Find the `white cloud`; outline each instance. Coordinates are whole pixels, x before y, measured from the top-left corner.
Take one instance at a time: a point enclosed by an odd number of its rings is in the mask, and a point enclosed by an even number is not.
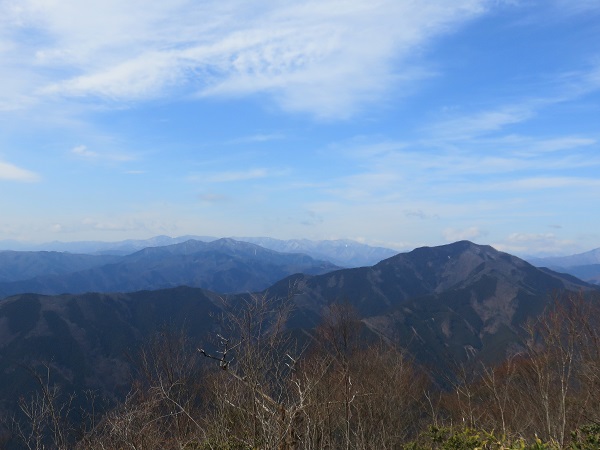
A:
[[[121,2],[116,0],[76,1],[25,0],[17,3],[0,3],[0,52],[5,54],[4,78],[11,87],[0,91],[0,109],[23,104],[19,97],[95,97],[121,102],[159,97],[174,90],[202,95],[233,96],[267,92],[284,109],[304,112],[323,117],[347,116],[365,103],[381,98],[392,87],[424,76],[424,72],[407,61],[433,39],[484,13],[494,2],[490,0],[431,0],[424,2],[401,0],[334,0],[326,2],[311,0],[270,3],[235,0],[216,2],[181,0],[172,2],[146,1]]]
[[[545,77],[540,85],[552,85],[552,90],[543,92],[536,97],[525,97],[510,104],[493,105],[474,112],[469,111],[462,113],[451,114],[424,128],[430,140],[440,143],[450,143],[470,141],[488,136],[497,136],[505,132],[510,126],[524,123],[536,117],[546,109],[555,105],[564,104],[580,99],[600,89],[600,64],[597,62],[585,69],[566,73],[556,73]],[[589,145],[597,141],[583,141],[573,136],[568,136],[564,142],[547,142],[547,151],[560,150],[564,147],[574,146]]]
[[[530,256],[538,256],[561,255],[582,251],[574,240],[566,239],[562,239],[552,233],[538,233],[516,232],[509,235],[501,241],[492,245],[499,250],[515,254]]]
[[[98,156],[99,155],[95,152],[91,151],[87,149],[87,146],[83,145],[78,145],[71,150],[72,153],[79,156],[90,158],[94,158]]]
[[[536,142],[532,149],[542,152],[551,152],[575,149],[576,148],[589,146],[599,143],[596,139],[573,136],[565,136],[565,137],[543,140]]]
[[[573,177],[566,177],[557,176],[553,177],[532,177],[513,180],[509,182],[499,184],[497,187],[502,190],[508,189],[527,190],[552,189],[573,187],[582,188],[600,188],[600,180],[581,177],[577,178]]]
[[[86,145],[79,145],[71,149],[71,154],[75,155],[76,157],[85,159],[89,161],[102,161],[122,162],[131,161],[135,159],[135,158],[129,155],[116,153],[99,153],[95,151],[90,150]]]
[[[600,159],[597,155],[597,139],[580,136],[531,137],[510,135],[505,137],[474,140],[459,146],[445,146],[429,140],[408,142],[379,141],[376,137],[370,144],[364,136],[356,146],[351,142],[338,145],[336,152],[356,166],[356,174],[329,180],[335,188],[324,188],[325,192],[345,199],[377,202],[395,200],[401,202],[403,198],[423,198],[452,199],[479,192],[501,192],[507,190],[536,190],[565,187],[582,188],[598,187],[599,183],[593,175],[593,171],[600,169]]]
[[[272,179],[287,176],[290,174],[290,170],[283,168],[274,168],[256,167],[239,170],[229,170],[213,172],[197,172],[192,174],[187,177],[187,181],[200,184],[221,183],[232,183],[256,180]]]
[[[534,115],[534,110],[533,105],[523,105],[512,107],[503,107],[449,119],[436,124],[430,128],[430,132],[439,139],[452,140],[459,140],[470,139],[481,135],[500,130],[508,125],[516,124],[529,119]]]
[[[35,182],[40,180],[40,176],[33,172],[26,169],[21,168],[8,162],[0,161],[0,180],[14,181],[23,182]]]

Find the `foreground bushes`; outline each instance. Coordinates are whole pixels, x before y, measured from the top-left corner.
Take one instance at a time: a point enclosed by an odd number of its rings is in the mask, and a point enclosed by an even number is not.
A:
[[[528,443],[524,438],[510,439],[505,436],[499,436],[492,432],[467,428],[453,430],[449,427],[440,427],[432,426],[428,431],[421,434],[418,439],[403,446],[404,450],[471,450],[475,449],[486,450],[551,450],[564,448],[556,442],[545,442],[536,437]],[[600,425],[594,424],[583,426],[572,432],[572,439],[567,448],[574,450],[600,450]]]

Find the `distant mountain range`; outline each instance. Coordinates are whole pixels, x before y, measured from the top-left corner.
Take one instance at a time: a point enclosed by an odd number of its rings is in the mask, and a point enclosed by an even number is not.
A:
[[[553,270],[560,272],[568,273],[591,283],[600,284],[600,247],[599,248],[586,252],[568,256],[556,257],[532,258],[528,259],[531,263],[539,267],[547,267]]]
[[[31,251],[45,251],[66,252],[82,254],[100,254],[123,255],[130,254],[148,247],[156,247],[176,244],[184,242],[191,239],[209,242],[219,238],[204,236],[183,236],[175,238],[162,235],[146,239],[130,239],[116,242],[94,241],[80,241],[68,242],[56,241],[38,244],[33,244],[21,241],[7,240],[0,241],[0,250]]]
[[[531,263],[537,266],[548,266],[566,267],[579,266],[593,264],[600,264],[600,248],[573,255],[556,257],[528,258]]]
[[[246,242],[253,243],[272,250],[288,253],[304,253],[316,259],[320,259],[329,261],[339,266],[348,268],[353,267],[369,266],[377,263],[398,253],[398,251],[382,247],[375,247],[350,240],[324,240],[316,241],[305,239],[281,240],[265,237],[242,237],[237,239]]]
[[[387,248],[371,246],[350,240],[327,240],[315,241],[304,239],[282,240],[264,237],[233,237],[234,240],[256,244],[262,247],[284,253],[302,253],[319,260],[325,260],[342,267],[355,267],[371,265],[376,263],[397,253],[397,251]],[[43,244],[31,245],[16,241],[0,241],[0,249],[23,251],[49,251],[85,254],[119,255],[124,256],[149,247],[158,247],[176,244],[191,240],[211,242],[219,239],[215,237],[190,235],[173,238],[166,236],[158,236],[144,240],[128,240],[117,242],[85,241],[75,242],[61,242],[57,241]]]
[[[58,276],[89,269],[118,261],[120,257],[109,255],[103,256],[44,251],[0,251],[0,283],[25,280],[41,276]]]
[[[86,255],[51,252],[0,252],[0,298],[21,293],[33,293],[48,294],[98,292],[130,292],[138,290],[153,290],[181,286],[199,287],[221,293],[246,292],[262,290],[284,277],[297,273],[320,274],[340,268],[329,262],[317,260],[301,253],[281,253],[252,244],[231,239],[220,239],[210,242],[191,240],[176,244],[157,247],[150,247],[125,256],[107,255]]]
[[[292,298],[295,307],[288,323],[289,330],[309,340],[332,304],[341,303],[354,307],[369,336],[409,349],[420,364],[436,374],[447,373],[454,365],[475,360],[498,361],[508,353],[518,351],[523,323],[538,316],[558,292],[598,292],[597,288],[573,277],[533,266],[517,257],[465,241],[449,245],[421,248],[389,258],[371,267],[343,269],[320,275],[297,274],[280,280],[265,291],[269,296],[287,297],[291,286],[297,286]],[[131,362],[125,355],[164,325],[177,329],[185,326],[194,341],[201,345],[219,331],[220,295],[198,288],[178,287],[170,289],[125,293],[46,296],[37,294],[21,294],[0,301],[0,398],[9,399],[31,387],[20,366],[48,362],[59,381],[69,389],[97,388],[110,395],[127,392],[127,372]],[[120,280],[123,273],[131,275],[138,261],[165,261],[173,272],[181,271],[186,264],[170,262],[172,255],[194,258],[198,248],[210,247],[211,261],[218,261],[217,249],[226,249],[230,254],[247,255],[249,249],[269,252],[274,261],[286,256],[232,240],[221,240],[211,244],[194,241],[160,248],[147,249],[129,256],[126,263],[115,263],[111,271],[100,272],[96,281]],[[154,276],[149,264],[145,262],[144,272]],[[234,271],[227,273],[235,281],[240,274]],[[229,301],[236,303],[242,297],[231,295]]]

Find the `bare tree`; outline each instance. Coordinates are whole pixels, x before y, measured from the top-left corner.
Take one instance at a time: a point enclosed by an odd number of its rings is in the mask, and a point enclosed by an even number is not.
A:
[[[140,350],[135,360],[137,369],[131,390],[125,399],[119,406],[108,412],[93,430],[85,435],[79,443],[79,449],[99,449],[128,448],[137,450],[163,448],[181,448],[188,444],[201,442],[205,437],[204,428],[200,422],[202,415],[201,393],[203,376],[199,363],[199,356],[189,341],[184,330],[173,331],[166,328],[150,339]]]
[[[459,384],[456,390],[458,400],[454,402],[445,401],[445,407],[454,419],[465,417],[467,426],[482,429],[499,429],[503,436],[532,440],[538,437],[559,447],[563,447],[569,443],[571,430],[587,423],[594,423],[600,403],[598,372],[600,368],[600,334],[598,326],[600,316],[597,304],[591,297],[580,294],[568,293],[555,299],[543,314],[526,325],[522,352],[509,358],[495,368],[484,366],[479,376]]]
[[[62,396],[58,385],[51,381],[51,369],[50,364],[44,364],[41,372],[30,367],[25,368],[35,380],[38,389],[28,398],[23,397],[19,398],[18,405],[23,418],[14,417],[12,422],[14,433],[19,441],[27,448],[31,450],[39,450],[47,448],[66,449],[72,445],[73,429],[69,421],[69,416],[73,409],[73,403],[74,394]]]
[[[228,306],[222,333],[218,335],[219,342],[215,351],[199,350],[200,354],[217,361],[221,376],[213,386],[214,402],[218,410],[215,418],[221,430],[225,430],[227,435],[221,434],[220,439],[225,441],[233,438],[253,447],[290,449],[299,448],[300,427],[305,409],[307,392],[313,387],[311,381],[300,374],[297,364],[303,350],[298,348],[285,329],[285,324],[290,312],[291,305],[289,301],[271,298],[266,295],[249,295],[239,304]]]
[[[343,388],[343,413],[345,425],[345,439],[344,448],[349,449],[351,441],[351,429],[352,405],[358,392],[352,382],[352,377],[350,369],[350,361],[359,347],[359,332],[361,323],[355,310],[349,303],[335,304],[330,305],[324,316],[323,322],[316,332],[325,350],[329,350],[335,360]]]

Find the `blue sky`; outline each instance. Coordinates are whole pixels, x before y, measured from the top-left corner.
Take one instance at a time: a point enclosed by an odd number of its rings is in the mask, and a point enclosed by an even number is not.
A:
[[[117,240],[158,235],[269,236],[278,238],[351,239],[403,250],[467,239],[521,255],[575,253],[600,246],[600,0],[343,0],[222,1],[0,0],[0,238],[33,241]]]

